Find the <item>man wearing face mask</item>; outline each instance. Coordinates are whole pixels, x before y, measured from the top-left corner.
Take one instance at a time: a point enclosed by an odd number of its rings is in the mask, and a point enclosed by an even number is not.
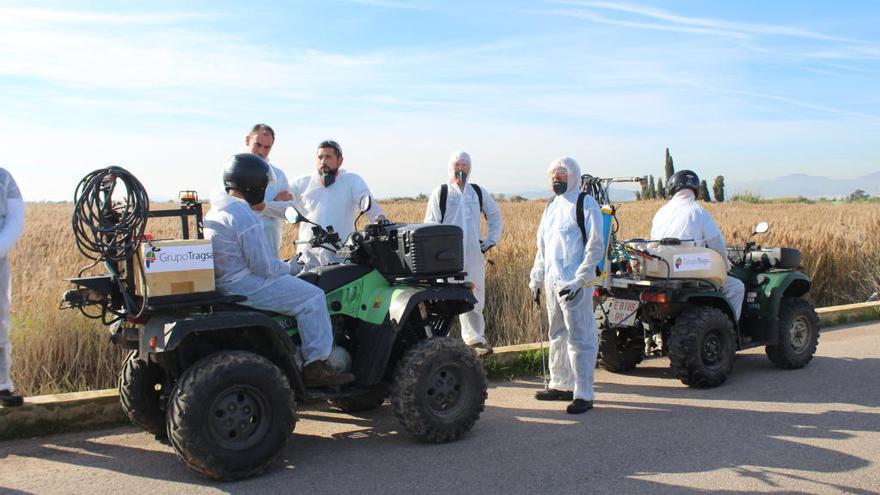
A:
[[[543,214],[537,231],[537,251],[530,275],[529,287],[537,303],[543,290],[545,297],[545,305],[548,312],[550,351],[549,361],[550,377],[549,388],[535,393],[536,399],[572,401],[566,408],[569,414],[584,413],[593,407],[593,385],[598,346],[597,326],[593,314],[592,290],[583,288],[585,284],[596,278],[596,268],[604,256],[603,222],[599,206],[591,196],[579,193],[577,185],[582,172],[574,158],[562,157],[551,162],[548,172],[555,197],[548,205]],[[579,225],[578,202],[582,202],[583,225]]]
[[[485,283],[484,254],[500,240],[503,223],[500,210],[489,192],[468,180],[471,170],[471,157],[465,152],[461,151],[451,154],[448,164],[449,182],[436,188],[432,193],[428,202],[424,223],[440,223],[460,226],[463,232],[464,271],[468,273],[466,279],[474,284],[473,292],[477,302],[472,311],[460,315],[461,332],[462,340],[480,356],[491,354],[492,350],[485,337],[485,321],[482,313],[485,299]],[[486,238],[481,241],[481,213],[487,217],[488,231]]]
[[[274,145],[275,137],[274,130],[269,126],[263,123],[254,125],[245,140],[246,149],[266,161],[269,166],[269,182],[266,188],[264,206],[260,208],[258,215],[260,219],[270,244],[272,251],[279,257],[283,226],[285,219],[285,210],[293,205],[287,177],[282,170],[269,162],[269,155]]]
[[[223,176],[225,192],[219,191],[211,198],[211,208],[204,220],[205,237],[211,240],[214,254],[215,280],[218,292],[229,295],[242,295],[247,297],[244,305],[291,316],[296,319],[302,343],[301,351],[303,359],[302,379],[307,386],[327,386],[344,384],[354,380],[354,376],[348,373],[339,373],[326,362],[332,349],[333,335],[323,290],[292,275],[301,271],[301,266],[295,263],[280,261],[270,247],[256,212],[264,201],[265,188],[268,183],[268,164],[258,156],[247,152],[233,156],[225,167]]]
[[[310,220],[324,227],[332,226],[343,241],[353,232],[355,219],[360,212],[360,201],[363,196],[372,196],[366,183],[359,175],[342,169],[343,157],[340,145],[333,140],[322,141],[318,146],[316,158],[316,173],[299,177],[290,186],[298,210]],[[301,261],[307,270],[319,266],[341,261],[335,254],[326,249],[300,245]],[[375,199],[366,215],[371,222],[386,220],[385,214]],[[308,240],[312,238],[311,225],[301,222],[299,232],[299,240]]]

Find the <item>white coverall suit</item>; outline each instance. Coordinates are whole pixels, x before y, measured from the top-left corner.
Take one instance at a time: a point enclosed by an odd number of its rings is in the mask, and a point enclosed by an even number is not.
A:
[[[583,203],[584,223],[587,240],[583,239],[577,220],[576,207],[579,194],[577,185],[582,173],[576,161],[568,156],[552,161],[548,171],[551,175],[557,168],[566,168],[568,175],[568,186],[565,193],[556,196],[543,213],[537,234],[537,251],[530,277],[529,288],[543,290],[549,321],[550,354],[549,358],[550,380],[549,388],[562,391],[573,391],[573,399],[594,400],[594,373],[598,349],[597,325],[593,313],[592,291],[582,286],[596,278],[596,268],[604,256],[603,220],[599,206],[591,196],[586,196]],[[569,300],[559,294],[564,288],[577,294]]]
[[[340,168],[334,182],[328,188],[322,184],[321,177],[317,172],[296,178],[291,185],[291,192],[294,197],[294,202],[299,212],[310,220],[324,227],[332,226],[343,242],[354,231],[354,222],[360,212],[359,203],[363,196],[372,196],[364,180],[358,175]],[[321,248],[313,248],[307,245],[300,245],[298,250],[302,255],[300,262],[304,263],[306,270],[336,262],[343,261],[329,250]],[[300,222],[298,239],[302,241],[312,239],[311,224]],[[370,210],[365,213],[371,222],[384,213],[374,197]]]
[[[474,283],[473,293],[477,301],[472,311],[460,315],[461,335],[465,344],[472,345],[480,343],[488,344],[485,335],[485,322],[483,314],[485,299],[485,279],[484,256],[481,250],[481,215],[479,199],[472,185],[466,180],[463,190],[455,181],[455,163],[460,160],[470,161],[470,157],[465,152],[456,152],[450,157],[448,169],[449,180],[445,214],[442,223],[459,226],[463,232],[463,269],[467,274],[465,280]],[[487,246],[497,244],[501,236],[503,224],[500,210],[494,200],[486,189],[481,188],[484,210],[488,224],[488,232],[483,244]],[[441,187],[437,186],[429,197],[424,223],[441,223],[440,195]]]
[[[295,204],[291,201],[275,201],[275,197],[282,191],[289,191],[289,185],[288,180],[284,172],[279,168],[271,164],[267,162],[270,167],[269,180],[264,196],[265,200],[265,208],[259,213],[259,217],[272,250],[276,255],[276,257],[280,256],[280,247],[283,227],[286,220],[285,213],[287,208]]]
[[[728,257],[725,241],[720,230],[708,211],[696,202],[694,192],[689,189],[678,190],[669,202],[658,210],[653,219],[650,239],[655,240],[660,240],[664,238],[675,238],[683,240],[694,240],[719,253],[725,261]],[[740,317],[744,295],[744,284],[735,277],[728,276],[722,288],[722,293],[733,309],[737,322]]]
[[[330,355],[333,339],[332,330],[323,291],[319,288],[292,275],[300,271],[299,264],[281,262],[271,250],[259,219],[246,202],[219,191],[212,199],[212,208],[205,217],[204,225],[205,237],[211,240],[214,254],[215,279],[218,292],[229,295],[243,295],[248,298],[243,304],[259,309],[271,311],[291,316],[296,319],[302,342],[301,350],[305,366],[313,362],[326,359]]]
[[[24,205],[22,197],[16,183],[8,171],[0,167],[0,391],[6,390],[12,392],[14,387],[11,377],[11,364],[10,319],[9,315],[11,299],[11,276],[8,255],[11,249],[22,233],[24,222]]]

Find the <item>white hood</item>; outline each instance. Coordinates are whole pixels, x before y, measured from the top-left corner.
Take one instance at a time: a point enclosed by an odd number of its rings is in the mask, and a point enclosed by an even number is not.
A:
[[[574,191],[578,189],[581,173],[580,168],[576,160],[570,157],[564,156],[552,161],[548,169],[548,175],[552,175],[557,169],[566,169],[568,176],[568,185],[564,194]]]
[[[448,174],[448,178],[450,182],[453,182],[455,177],[455,164],[459,161],[464,161],[468,163],[472,167],[471,157],[467,152],[461,151],[456,151],[451,154],[449,158],[447,170]],[[465,181],[465,185],[469,181],[472,170],[468,174],[468,175]]]

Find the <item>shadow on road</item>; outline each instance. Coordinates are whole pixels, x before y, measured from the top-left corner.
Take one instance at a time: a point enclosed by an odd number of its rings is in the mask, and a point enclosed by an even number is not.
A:
[[[663,404],[652,399],[682,396],[693,398],[693,390],[602,384],[597,409],[578,417],[563,413],[564,403],[540,404],[530,407],[488,406],[473,432],[456,443],[435,445],[419,443],[400,429],[389,404],[367,413],[351,416],[320,410],[303,410],[298,431],[308,422],[307,433],[294,433],[281,461],[259,478],[233,483],[212,483],[180,464],[169,447],[144,441],[148,449],[115,445],[121,436],[145,436],[126,427],[102,433],[102,437],[82,438],[84,434],[61,436],[21,452],[0,448],[0,454],[12,454],[161,481],[173,480],[181,486],[215,487],[231,493],[259,493],[274,489],[289,493],[391,493],[412,492],[563,493],[582,486],[581,492],[660,493],[698,487],[672,484],[664,478],[677,476],[693,482],[695,474],[728,470],[725,475],[760,485],[765,490],[779,490],[778,479],[817,483],[802,473],[847,473],[870,465],[868,460],[816,444],[822,441],[848,439],[856,432],[880,432],[877,414],[835,411],[818,414],[758,411],[734,407],[721,407],[710,401],[700,405]],[[489,396],[516,394],[525,406],[533,404],[529,398],[539,382],[494,383]],[[857,488],[823,481],[812,489],[871,493]],[[737,400],[726,393],[746,394],[725,385],[714,399]],[[747,400],[770,400],[772,391],[752,394]],[[612,391],[624,399],[602,400]]]
[[[596,390],[609,393],[624,393],[667,398],[785,403],[832,403],[851,404],[872,407],[880,407],[880,390],[876,387],[877,372],[880,368],[880,358],[848,359],[816,356],[806,368],[794,370],[786,370],[775,367],[765,356],[757,354],[741,354],[736,356],[733,372],[722,386],[711,389],[695,389],[684,386],[674,377],[665,359],[652,360],[630,371],[616,375],[640,378],[657,378],[650,385],[621,383],[619,378],[602,379],[605,371],[597,372]],[[841,379],[847,380],[844,387],[841,383]]]

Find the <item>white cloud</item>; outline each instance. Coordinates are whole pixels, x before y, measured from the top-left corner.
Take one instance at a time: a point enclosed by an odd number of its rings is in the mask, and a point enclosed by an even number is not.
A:
[[[694,34],[724,36],[732,38],[745,39],[749,39],[748,34],[731,30],[719,29],[707,27],[696,27],[688,26],[652,23],[609,18],[588,10],[576,9],[553,9],[545,12],[548,14],[581,19],[609,25],[663,31]]]
[[[91,112],[98,110],[111,110],[115,112],[139,114],[150,114],[168,116],[180,116],[185,115],[190,116],[217,117],[219,113],[210,110],[171,104],[159,101],[140,99],[94,98],[71,96],[51,97],[49,100],[62,105],[66,105],[80,109],[85,109]]]
[[[780,25],[733,22],[719,19],[692,17],[677,15],[661,9],[643,5],[601,1],[577,0],[543,0],[548,3],[589,7],[634,14],[685,26],[696,26],[709,29],[719,33],[728,33],[770,35],[776,35],[819,40],[866,44],[876,46],[874,42],[829,35],[798,27]]]
[[[404,10],[432,10],[432,7],[425,2],[418,1],[396,0],[345,0],[349,2],[362,5]]]
[[[20,28],[24,25],[35,24],[67,24],[118,25],[129,25],[172,24],[187,21],[218,18],[215,14],[173,12],[155,13],[109,14],[97,12],[79,12],[50,9],[0,7],[0,26],[8,26]]]
[[[546,11],[547,14],[577,18],[593,22],[623,27],[723,37],[748,41],[758,38],[779,37],[830,43],[835,46],[829,48],[814,50],[804,50],[788,55],[806,58],[831,59],[880,59],[880,44],[874,41],[831,35],[795,26],[728,21],[726,20],[678,15],[665,10],[643,5],[613,2],[584,0],[542,0],[546,3],[581,8],[569,9],[557,9]],[[594,9],[634,15],[638,18],[646,18],[664,22],[654,23],[607,17],[582,8]],[[747,43],[742,46],[762,51],[772,51],[752,43]]]

